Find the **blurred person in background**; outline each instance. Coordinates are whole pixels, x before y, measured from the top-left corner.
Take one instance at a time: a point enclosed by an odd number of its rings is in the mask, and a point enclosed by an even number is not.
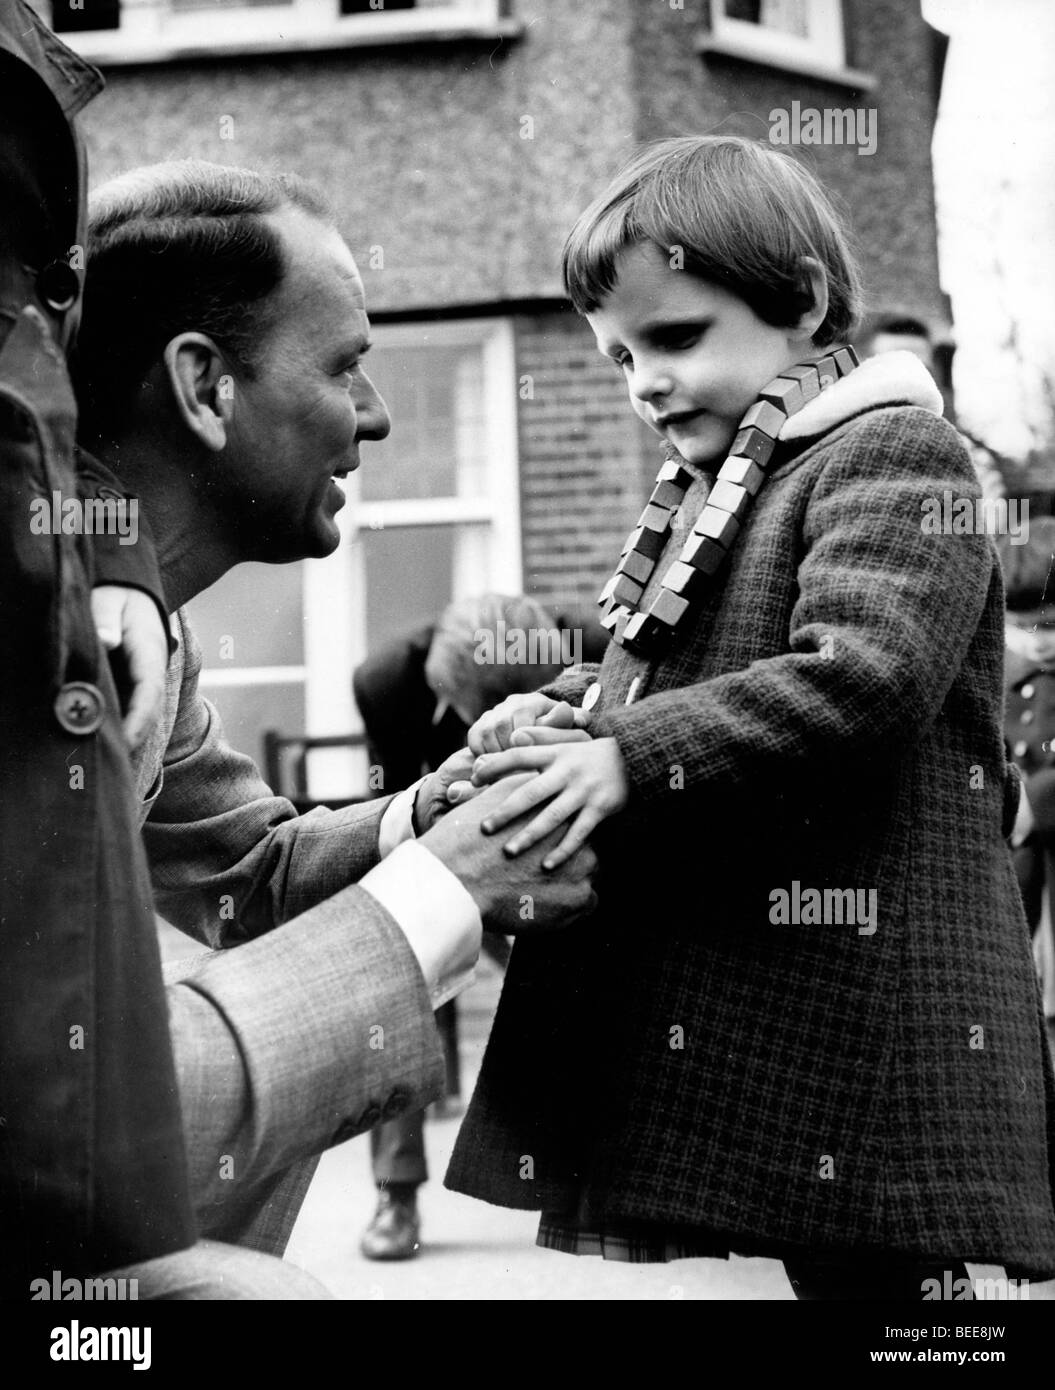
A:
[[[608,639],[593,613],[581,626],[571,622],[528,597],[489,593],[450,603],[437,621],[385,644],[366,659],[353,674],[353,690],[365,727],[372,785],[379,795],[401,790],[437,768],[466,744],[469,727],[487,710],[511,694],[534,691],[559,675],[564,665],[594,658]],[[408,1259],[418,1254],[420,1226],[416,1191],[428,1178],[424,1136],[425,1112],[417,1111],[380,1124],[371,1131],[372,1168],[379,1204],[361,1242],[362,1254],[376,1260]],[[447,1064],[447,1099],[436,1103],[438,1117],[459,1114],[460,1080],[456,1004],[453,999],[436,1012]],[[504,970],[510,948],[502,936],[485,936],[484,951]]]

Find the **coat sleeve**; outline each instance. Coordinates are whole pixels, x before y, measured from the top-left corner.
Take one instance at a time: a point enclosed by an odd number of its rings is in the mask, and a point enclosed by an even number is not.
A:
[[[207,957],[167,991],[171,1033],[187,1144],[192,1198],[202,1231],[231,1229],[284,1169],[401,1113],[419,1111],[443,1090],[444,1065],[428,992],[415,957],[399,927],[366,890],[352,886],[261,939]]]
[[[597,678],[600,667],[599,663],[584,663],[563,672],[554,682],[542,688],[542,693],[557,701],[564,701],[575,706],[581,706],[586,691]]]
[[[164,756],[161,790],[143,830],[158,911],[176,926],[212,947],[230,946],[266,932],[300,914],[353,883],[378,862],[378,831],[389,798],[331,811],[319,808],[299,816],[289,801],[273,794],[261,777],[252,759],[232,748],[225,739],[218,712],[199,690],[201,655],[188,624],[182,623],[186,657],[175,725]]]
[[[615,736],[628,769],[632,804],[640,806],[669,797],[671,765],[682,765],[685,788],[720,792],[793,774],[797,765],[834,763],[858,752],[902,748],[935,720],[968,650],[985,605],[994,565],[987,536],[930,534],[922,528],[923,502],[949,489],[968,496],[978,492],[961,446],[949,425],[923,410],[905,408],[871,413],[831,443],[804,505],[799,540],[798,595],[789,624],[787,652],[696,684],[660,692],[629,706],[601,713],[594,734]]]

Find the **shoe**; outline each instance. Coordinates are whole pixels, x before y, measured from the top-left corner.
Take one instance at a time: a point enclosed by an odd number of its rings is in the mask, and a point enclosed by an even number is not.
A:
[[[416,1203],[416,1188],[411,1187],[407,1191],[394,1193],[389,1189],[379,1189],[378,1204],[373,1218],[362,1238],[360,1248],[364,1257],[374,1260],[403,1260],[416,1257],[419,1250],[419,1220]]]

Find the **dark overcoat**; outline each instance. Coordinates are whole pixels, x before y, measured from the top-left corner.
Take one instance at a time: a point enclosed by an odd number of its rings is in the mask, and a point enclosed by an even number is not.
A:
[[[1055,1272],[1052,1148],[1053,1091],[1027,931],[1006,840],[1018,788],[1007,775],[1001,723],[1003,590],[992,540],[981,534],[934,534],[922,523],[928,500],[978,495],[968,459],[952,427],[921,408],[868,408],[819,436],[783,442],[724,573],[681,640],[652,664],[613,645],[600,667],[568,673],[558,692],[577,703],[595,679],[601,687],[593,733],[617,739],[632,787],[629,807],[597,837],[603,869],[598,912],[588,926],[517,942],[480,1078],[448,1171],[447,1185],[496,1204],[586,1213],[593,1227],[639,1219],[747,1254],[868,1251],[1005,1264],[1036,1278]],[[780,895],[835,888],[827,921],[781,920]],[[874,895],[874,924],[835,920],[846,890]],[[633,678],[644,678],[643,698],[624,704]]]

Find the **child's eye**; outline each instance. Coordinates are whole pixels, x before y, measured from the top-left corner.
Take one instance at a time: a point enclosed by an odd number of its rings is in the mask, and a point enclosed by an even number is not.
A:
[[[632,356],[628,353],[624,352],[616,355],[612,359],[620,370],[625,370],[632,365]]]

